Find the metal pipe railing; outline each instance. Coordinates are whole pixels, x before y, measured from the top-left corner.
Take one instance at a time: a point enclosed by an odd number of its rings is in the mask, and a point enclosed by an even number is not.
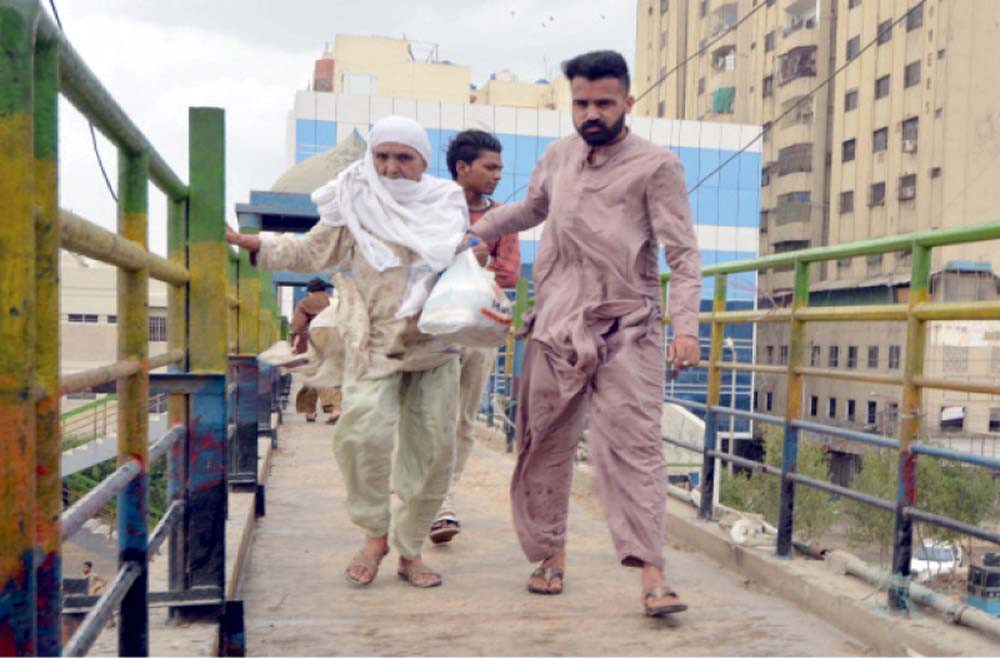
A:
[[[158,255],[149,252],[142,246],[66,210],[60,210],[61,236],[61,244],[66,249],[130,271],[137,271],[143,268],[148,268],[150,277],[175,286],[184,285],[190,278],[187,270]]]
[[[131,482],[142,472],[142,465],[137,459],[129,459],[111,474],[60,515],[61,535],[63,541],[77,532],[87,521],[95,516]]]

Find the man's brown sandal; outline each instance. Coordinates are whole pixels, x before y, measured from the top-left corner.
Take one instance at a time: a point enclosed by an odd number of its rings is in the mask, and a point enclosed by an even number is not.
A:
[[[400,566],[396,574],[403,580],[415,587],[422,588],[430,588],[440,586],[443,581],[441,575],[431,569],[422,563],[418,564],[411,563],[405,567]],[[417,577],[427,574],[435,577],[431,580],[422,582],[417,581]]]
[[[374,581],[377,575],[381,561],[389,551],[387,550],[380,558],[374,558],[361,551],[353,557],[345,572],[345,578],[349,584],[359,587],[367,587]],[[351,575],[351,569],[358,565],[368,571],[371,575],[367,580],[357,579]]]
[[[557,595],[562,593],[564,580],[564,574],[563,569],[556,567],[547,567],[540,565],[530,574],[526,589],[531,593],[547,595]],[[536,586],[531,581],[536,579],[545,581],[546,585],[544,588]],[[559,583],[558,589],[552,589],[551,584],[554,579],[558,579]]]
[[[670,614],[685,611],[688,606],[682,602],[674,591],[665,585],[651,588],[643,593],[643,603],[645,614],[651,617],[660,617]]]

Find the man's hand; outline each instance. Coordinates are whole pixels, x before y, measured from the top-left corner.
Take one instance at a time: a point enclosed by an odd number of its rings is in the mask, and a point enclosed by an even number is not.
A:
[[[673,369],[681,370],[698,365],[700,358],[700,345],[698,339],[692,336],[686,335],[680,335],[675,337],[669,346],[667,360]]]
[[[465,237],[457,250],[457,253],[471,247],[475,256],[481,266],[486,266],[488,262],[490,254],[489,245],[484,242],[479,238],[470,232]]]

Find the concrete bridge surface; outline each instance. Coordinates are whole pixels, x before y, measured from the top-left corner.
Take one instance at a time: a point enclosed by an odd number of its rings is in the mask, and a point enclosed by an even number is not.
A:
[[[594,497],[575,497],[571,508],[569,550],[565,593],[553,597],[528,594],[524,585],[532,566],[522,557],[511,524],[507,489],[513,463],[509,455],[478,445],[471,458],[458,495],[464,531],[450,545],[425,547],[424,559],[444,574],[444,586],[429,590],[416,590],[395,575],[396,553],[387,555],[375,584],[367,589],[352,589],[343,578],[344,567],[361,545],[361,534],[346,518],[342,481],[331,451],[330,426],[303,423],[302,417],[289,414],[281,431],[281,448],[271,456],[266,515],[258,519],[238,594],[244,600],[249,654],[259,655],[866,655],[870,650],[840,630],[688,548],[668,542],[668,578],[691,608],[666,620],[648,619],[640,612],[638,571],[619,567]]]

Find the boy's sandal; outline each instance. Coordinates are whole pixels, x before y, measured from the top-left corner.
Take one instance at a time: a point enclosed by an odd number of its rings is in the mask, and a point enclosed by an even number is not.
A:
[[[349,584],[360,587],[368,587],[375,579],[378,573],[380,562],[388,552],[387,550],[380,558],[373,558],[361,551],[353,557],[345,572],[345,578]],[[370,578],[366,579],[360,579],[356,578],[351,575],[351,569],[357,566],[363,567],[370,574]]]

